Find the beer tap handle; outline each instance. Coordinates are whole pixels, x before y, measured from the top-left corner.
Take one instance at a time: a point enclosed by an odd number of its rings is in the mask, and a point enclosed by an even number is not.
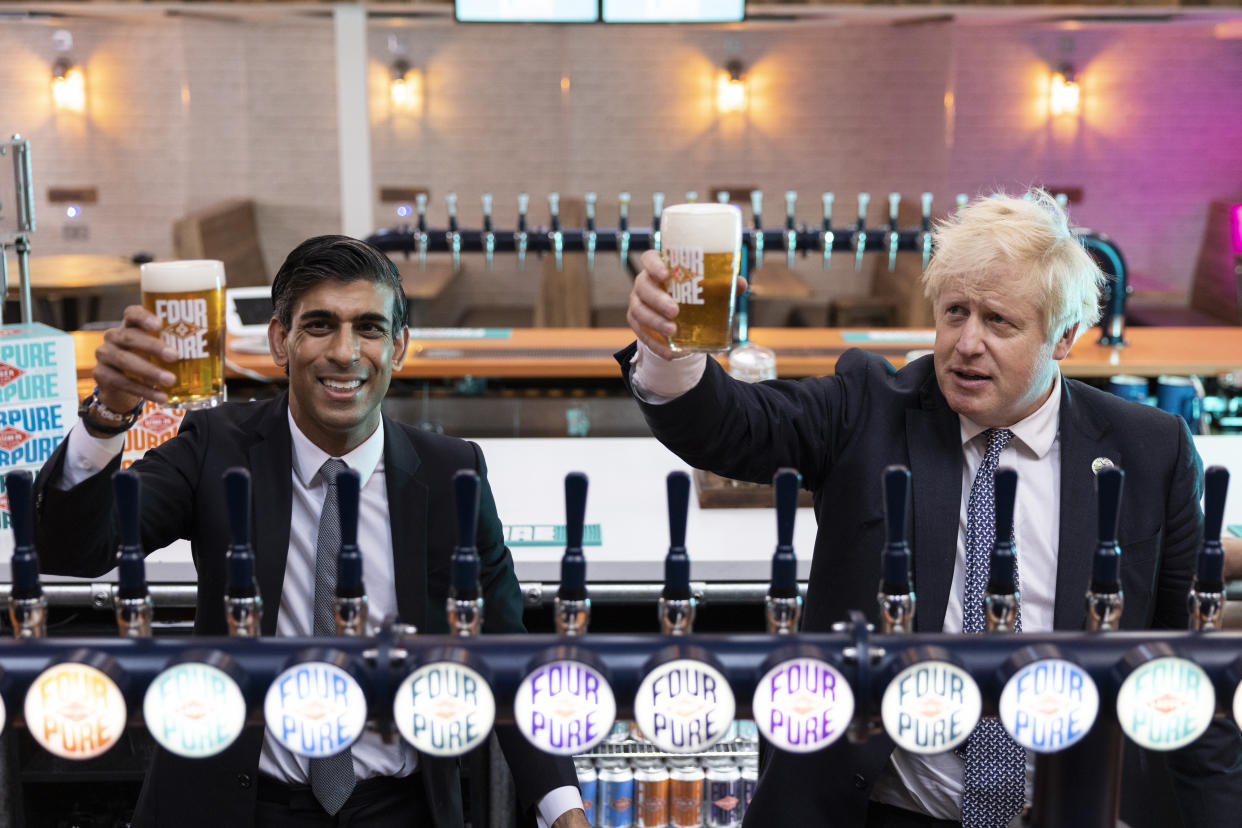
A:
[[[556,271],[561,272],[563,267],[563,235],[560,228],[559,209],[559,193],[553,192],[548,194],[548,200],[550,215],[550,234],[554,252]]]
[[[368,603],[363,580],[363,561],[357,542],[359,512],[360,478],[356,470],[347,467],[336,475],[336,492],[340,525],[341,541],[337,562],[337,579],[333,604],[337,635],[359,636],[365,635],[368,612]]]
[[[33,478],[29,471],[19,470],[5,473],[5,485],[14,540],[14,550],[11,562],[12,583],[9,599],[9,612],[15,638],[41,638],[46,636],[47,600],[39,580],[39,560],[33,544],[32,496]]]
[[[768,633],[791,634],[797,631],[801,613],[802,603],[797,581],[797,562],[793,544],[794,525],[798,504],[798,497],[801,486],[801,476],[795,469],[783,468],[777,471],[773,479],[774,500],[777,522],[777,545],[773,555],[771,582],[765,601],[765,612]]]
[[[1212,466],[1205,471],[1204,513],[1205,517],[1204,542],[1199,558],[1197,577],[1197,588],[1203,591],[1219,592],[1224,590],[1224,580],[1223,576],[1224,558],[1221,534],[1230,474],[1226,468],[1219,466]]]
[[[631,196],[628,191],[619,193],[618,248],[621,267],[625,269],[628,263],[628,255],[630,240],[630,233],[628,227],[628,210]]]
[[[230,533],[230,542],[226,563],[227,576],[224,602],[229,635],[237,637],[259,637],[262,603],[257,587],[254,558],[251,543],[251,478],[248,469],[236,467],[224,472],[223,480]]]
[[[907,537],[907,515],[910,498],[911,476],[906,466],[894,465],[886,468],[882,477],[884,495],[886,530],[886,543],[882,556],[882,575],[878,597],[881,630],[886,633],[912,633],[916,601],[911,575],[911,555]]]
[[[889,193],[889,247],[888,268],[889,272],[894,272],[898,243],[898,218],[900,199],[900,193]]]
[[[425,269],[429,242],[426,218],[426,212],[428,200],[426,193],[417,193],[415,200],[418,215],[417,224],[418,231],[417,240],[418,257],[420,269]]]
[[[447,239],[452,255],[452,264],[454,272],[460,271],[461,253],[461,238],[458,228],[457,205],[457,193],[450,192],[446,196],[449,229],[447,233]]]
[[[730,201],[730,195],[729,191],[722,190],[717,192],[716,199],[717,203],[724,204],[728,204]]]
[[[698,195],[697,191],[688,191],[685,195],[685,199],[686,203],[697,203]]]
[[[565,479],[566,525],[566,546],[561,565],[561,583],[556,596],[554,616],[558,634],[575,635],[585,633],[589,622],[590,606],[586,584],[586,562],[582,547],[588,482],[586,475],[580,472],[570,472]]]
[[[866,222],[866,214],[870,199],[870,193],[863,192],[858,194],[858,217],[856,230],[854,236],[855,258],[855,270],[860,272],[867,241]]]
[[[1068,195],[1063,192],[1056,194],[1054,198],[1056,203],[1061,209],[1063,212],[1068,206]]]
[[[835,240],[835,235],[832,229],[832,214],[835,197],[834,192],[824,192],[821,197],[823,206],[822,242],[823,248],[823,269],[828,270],[830,265],[833,247]]]
[[[983,610],[985,629],[990,632],[1013,632],[1016,628],[1019,610],[1019,598],[1017,578],[1017,565],[1013,539],[1014,508],[1018,478],[1017,471],[1007,467],[997,469],[994,473],[994,541],[990,561],[988,582],[983,600],[984,604]]]
[[[1086,627],[1090,630],[1116,630],[1123,606],[1123,598],[1120,580],[1120,550],[1117,543],[1117,528],[1125,473],[1114,465],[1099,469],[1096,476],[1098,507],[1098,541],[1087,599]]]
[[[518,199],[519,214],[515,241],[517,249],[518,271],[524,270],[528,242],[527,223],[527,213],[529,205],[529,195],[524,192],[519,194]]]
[[[472,469],[462,469],[455,473],[453,483],[455,495],[458,542],[452,558],[452,574],[450,594],[447,600],[450,633],[460,637],[475,636],[481,629],[483,614],[483,603],[479,582],[479,561],[476,544],[480,489],[479,475]]]
[[[933,197],[932,192],[924,192],[921,197],[922,213],[921,226],[922,268],[925,271],[929,263],[932,246],[931,221],[931,209]]]
[[[966,206],[969,200],[967,193],[958,193],[955,199],[957,209],[960,210]]]
[[[762,227],[762,211],[763,193],[759,190],[753,190],[750,194],[754,227],[753,238],[753,243],[755,271],[762,267],[764,250],[764,237]]]
[[[655,192],[653,195],[653,213],[652,230],[653,248],[657,251],[662,250],[662,240],[660,228],[661,218],[665,197],[663,192]]]
[[[659,613],[662,631],[666,634],[688,634],[692,629],[695,612],[695,600],[690,588],[689,571],[690,564],[685,545],[685,541],[690,484],[689,475],[682,471],[669,472],[667,479],[668,512],[670,533],[670,545],[665,562],[665,583],[659,603]]]
[[[787,267],[793,270],[797,238],[795,219],[797,192],[790,190],[785,192],[786,216],[785,228],[787,259]]]
[[[489,193],[484,193],[481,198],[482,202],[483,215],[484,244],[486,268],[489,272],[493,269],[495,248],[495,237],[492,214],[493,206],[493,196]]]
[[[145,568],[141,545],[141,480],[137,473],[127,469],[116,472],[113,479],[115,500],[120,528],[121,543],[118,556],[118,578],[115,607],[119,631],[123,637],[150,637],[153,608],[145,576]]]
[[[584,198],[585,202],[586,228],[587,233],[586,242],[587,268],[588,272],[593,272],[597,239],[596,220],[596,210],[597,194],[593,192],[587,192]]]

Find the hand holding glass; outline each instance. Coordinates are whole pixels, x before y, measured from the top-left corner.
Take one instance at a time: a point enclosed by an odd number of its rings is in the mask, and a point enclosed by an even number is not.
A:
[[[200,408],[213,407],[223,399],[224,312],[225,278],[223,263],[215,260],[184,260],[146,263],[141,266],[141,285],[143,306],[161,320],[163,326],[157,335],[163,342],[177,351],[179,360],[171,365],[153,357],[152,363],[173,373],[177,381],[167,390],[168,398],[167,407]]]
[[[676,204],[664,210],[661,219],[662,257],[669,270],[668,291],[679,307],[676,319],[677,330],[669,339],[670,348],[676,352],[720,352],[730,349],[735,289],[740,263],[742,228],[741,210],[734,205],[713,203]]]

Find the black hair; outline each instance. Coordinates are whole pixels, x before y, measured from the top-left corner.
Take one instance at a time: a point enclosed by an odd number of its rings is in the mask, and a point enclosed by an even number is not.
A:
[[[408,324],[407,302],[397,267],[383,252],[365,242],[344,235],[324,235],[307,239],[290,252],[275,277],[271,289],[274,316],[287,331],[292,329],[292,312],[299,298],[309,290],[326,280],[348,283],[363,280],[388,285],[393,291],[392,321],[395,332]]]

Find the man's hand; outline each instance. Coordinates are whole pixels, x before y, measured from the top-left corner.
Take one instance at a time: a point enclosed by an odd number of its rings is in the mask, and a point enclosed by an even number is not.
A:
[[[644,251],[641,259],[643,268],[635,279],[627,311],[627,321],[638,338],[655,354],[665,360],[672,360],[675,356],[668,343],[668,337],[677,331],[675,319],[678,313],[678,306],[668,292],[667,284],[670,274],[659,253],[653,250]],[[746,291],[747,281],[739,275],[736,289],[738,293]]]
[[[1221,537],[1224,554],[1224,576],[1226,580],[1235,580],[1242,579],[1242,538]]]
[[[176,378],[171,372],[152,363],[149,358],[171,362],[177,359],[177,352],[154,335],[162,327],[159,318],[138,304],[125,308],[122,324],[105,332],[103,344],[96,349],[93,376],[99,388],[99,401],[114,412],[125,412],[134,408],[142,398],[158,402],[165,402],[169,399],[160,386],[168,387],[174,383]]]
[[[575,808],[565,812],[554,822],[551,828],[589,828],[589,824],[582,809]]]

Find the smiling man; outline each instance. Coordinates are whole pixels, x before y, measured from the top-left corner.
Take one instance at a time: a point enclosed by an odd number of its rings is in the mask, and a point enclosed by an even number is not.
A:
[[[999,195],[978,199],[938,225],[924,285],[936,317],[934,352],[896,371],[883,357],[855,349],[843,353],[832,376],[742,384],[702,355],[675,356],[665,340],[676,328],[677,305],[664,289],[668,273],[659,255],[648,251],[633,287],[627,317],[639,341],[616,356],[655,436],[690,464],[728,477],[766,483],[781,466],[797,468],[814,496],[818,526],[802,627],[822,633],[857,608],[874,620],[884,535],[881,473],[888,465],[905,465],[912,471],[914,576],[918,602],[915,630],[954,633],[981,630],[981,592],[987,556],[968,554],[968,537],[994,530],[976,517],[976,483],[999,464],[1020,473],[1014,528],[1021,586],[1021,630],[1081,630],[1095,536],[1094,461],[1104,457],[1128,472],[1120,523],[1125,628],[1187,628],[1187,595],[1202,534],[1201,464],[1183,420],[1062,377],[1058,367],[1079,335],[1096,322],[1103,276],[1069,228],[1067,217],[1048,194],[1034,189],[1021,198]],[[1006,735],[990,744],[976,733],[963,752],[923,756],[897,749],[885,735],[855,747],[845,740],[810,756],[769,753],[745,825],[921,826],[1005,826],[1031,797],[1032,764]],[[1242,736],[1222,719],[1200,741],[1169,758],[1184,824],[1231,825],[1242,806]],[[1127,773],[1122,815],[1131,826],[1168,825],[1145,796],[1156,787],[1137,773]]]
[[[422,632],[445,633],[451,554],[457,540],[451,478],[461,468],[477,470],[482,482],[477,539],[485,604],[483,632],[522,632],[522,601],[479,449],[474,443],[421,431],[382,417],[381,404],[409,346],[406,301],[395,266],[380,251],[360,241],[339,235],[308,239],[289,254],[272,284],[274,312],[268,335],[273,360],[289,374],[289,392],[268,400],[187,413],[178,435],[133,464],[143,483],[142,542],[148,552],[188,537],[199,575],[195,629],[198,634],[225,635],[225,555],[229,540],[221,474],[230,467],[247,467],[252,477],[257,579],[264,606],[263,635],[314,635],[318,527],[327,492],[327,468],[342,463],[358,472],[361,486],[358,534],[373,629],[391,613]],[[163,826],[428,826],[460,828],[464,816],[456,760],[419,755],[407,744],[367,732],[349,751],[354,772],[316,776],[307,760],[285,750],[261,728],[250,728],[226,751],[211,759],[189,760],[156,751],[132,824]],[[57,453],[46,463],[37,480],[36,539],[46,573],[98,577],[113,568],[117,540],[111,477],[119,466],[125,430],[143,398],[163,402],[173,375],[152,361],[175,359],[155,335],[160,322],[140,306],[133,306],[96,352],[94,399]],[[541,754],[511,728],[496,728],[524,807],[536,811],[540,825],[575,828],[586,825],[572,762]]]

